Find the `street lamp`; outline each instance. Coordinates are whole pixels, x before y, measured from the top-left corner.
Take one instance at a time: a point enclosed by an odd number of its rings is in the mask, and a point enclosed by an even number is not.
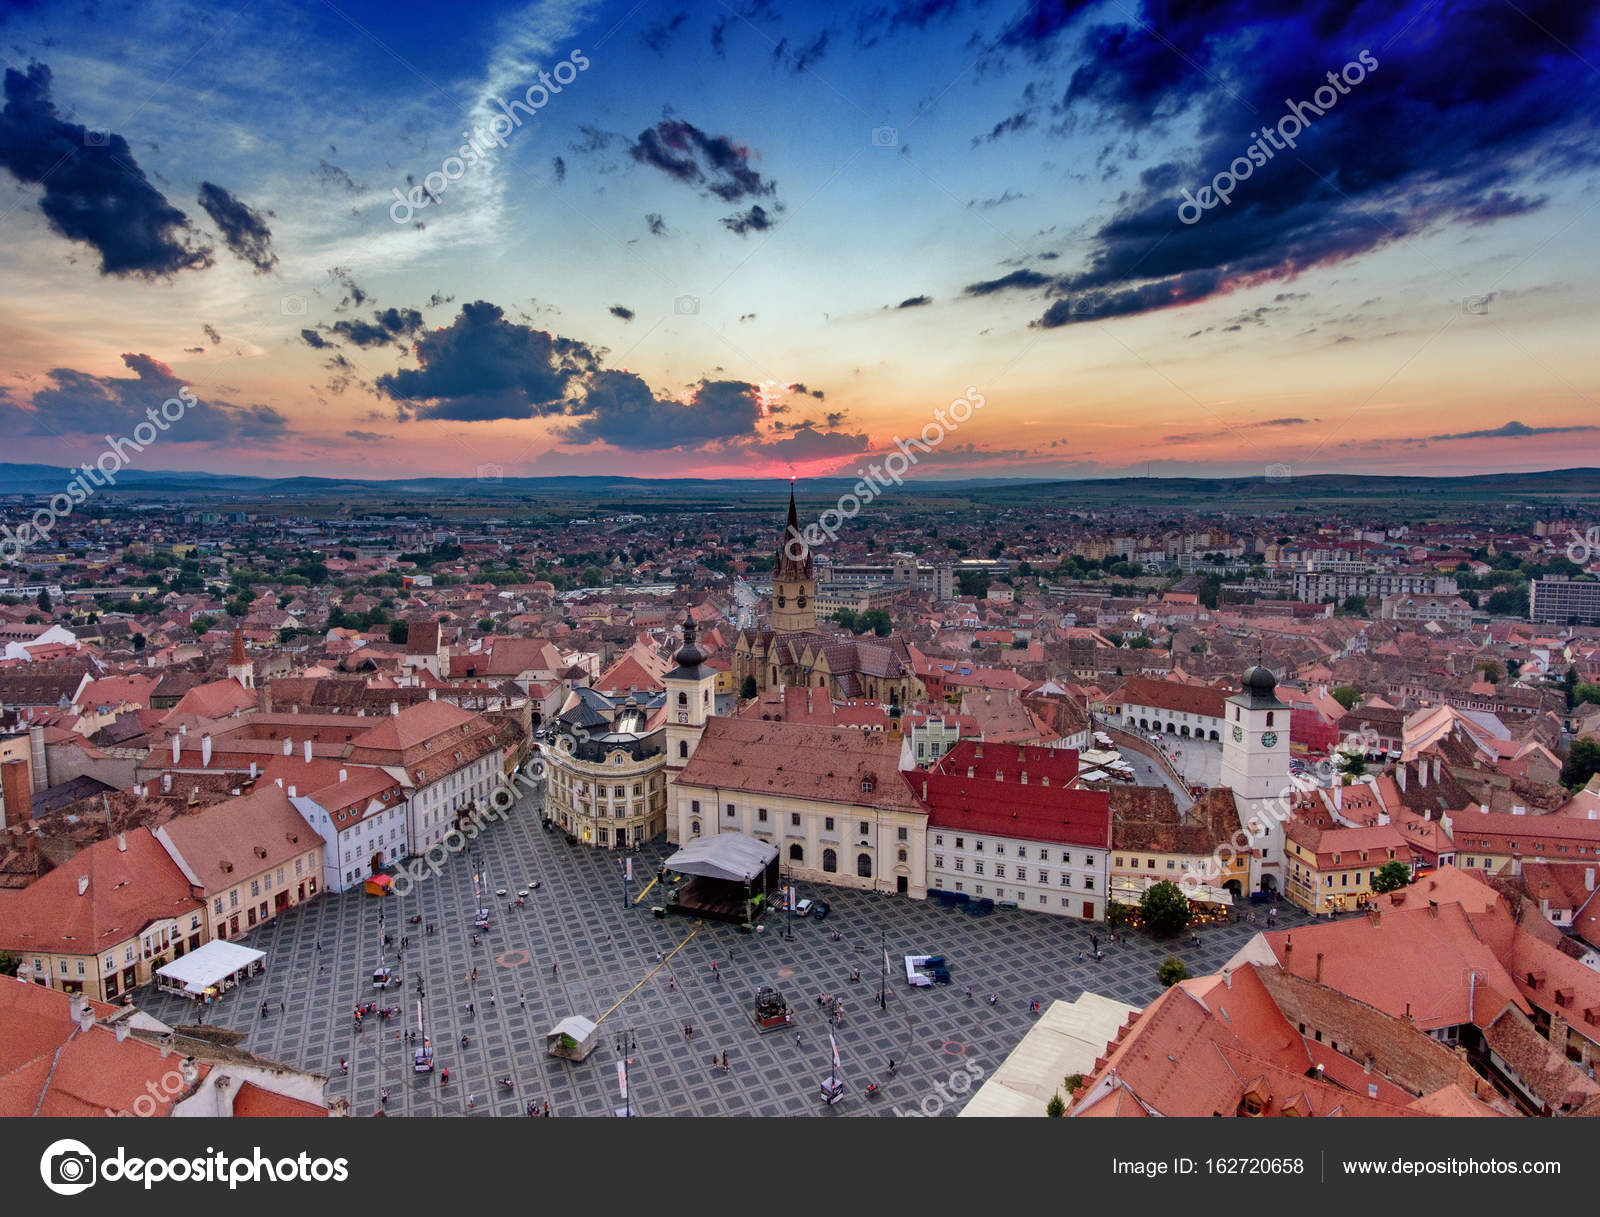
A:
[[[616,1050],[619,1055],[622,1068],[622,1086],[625,1105],[624,1114],[631,1117],[631,1089],[628,1083],[628,1069],[630,1062],[630,1054],[637,1051],[637,1045],[631,1028],[617,1035]]]

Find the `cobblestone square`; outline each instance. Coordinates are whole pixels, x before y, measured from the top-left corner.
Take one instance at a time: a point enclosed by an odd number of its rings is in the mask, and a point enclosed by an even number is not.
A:
[[[328,1096],[348,1098],[354,1115],[373,1115],[387,1086],[389,1115],[522,1115],[527,1102],[549,1103],[551,1115],[611,1115],[622,1107],[616,1071],[619,1044],[631,1034],[630,1101],[639,1116],[891,1115],[914,1109],[956,1073],[989,1075],[1031,1025],[1030,1003],[1075,998],[1086,988],[1141,1007],[1160,993],[1156,967],[1169,953],[1181,957],[1194,975],[1216,970],[1264,923],[1218,924],[1164,943],[1136,933],[1112,946],[1105,926],[1002,908],[984,916],[893,895],[800,885],[802,894],[829,902],[828,918],[785,920],[774,912],[757,934],[679,916],[656,919],[641,891],[671,850],[662,839],[633,853],[635,880],[624,894],[619,854],[566,843],[562,833],[542,829],[537,801],[527,799],[405,896],[324,895],[279,917],[240,940],[267,953],[268,971],[206,1011],[206,1021],[244,1031],[247,1050],[329,1076]],[[580,1065],[546,1055],[544,1033],[573,1012],[600,1021],[596,1051]],[[755,990],[764,984],[779,987],[795,1011],[794,1030],[759,1035],[750,1017]],[[820,1102],[819,1085],[830,1073],[829,1020],[816,998],[824,991],[845,1001],[837,1038],[845,1097],[833,1107]],[[413,1073],[403,1031],[415,1027],[419,976],[426,1029],[451,1080]],[[953,983],[919,990],[906,985],[902,955],[944,954]],[[146,987],[135,994],[139,1005],[170,1024],[193,1022],[193,1005]],[[488,883],[492,925],[473,946],[473,873],[481,867]],[[368,1016],[360,1034],[353,1031],[353,1008],[369,1001],[402,1008],[397,1021]],[[375,993],[370,976],[381,959],[403,972],[403,986]],[[890,957],[886,1010],[878,1006],[883,943]],[[1305,924],[1305,914],[1282,903],[1279,926]],[[520,910],[507,904],[535,878],[542,883]],[[938,1114],[953,1115],[960,1105],[938,1102],[927,1105]],[[1091,960],[1091,933],[1098,936],[1104,959]]]

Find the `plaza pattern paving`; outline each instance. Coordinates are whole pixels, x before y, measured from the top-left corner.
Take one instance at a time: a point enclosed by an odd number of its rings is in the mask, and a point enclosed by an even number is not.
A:
[[[1183,958],[1193,975],[1217,970],[1263,923],[1218,924],[1164,943],[1134,932],[1112,945],[1106,927],[1011,909],[978,916],[931,901],[801,884],[801,895],[827,899],[832,911],[823,922],[772,913],[759,933],[649,911],[656,891],[635,900],[671,850],[662,839],[638,850],[625,898],[619,854],[566,843],[563,834],[542,828],[537,801],[528,798],[404,896],[326,895],[289,911],[240,940],[267,953],[268,970],[207,1010],[206,1021],[243,1031],[246,1050],[330,1077],[328,1096],[347,1099],[354,1115],[522,1115],[527,1102],[548,1103],[552,1116],[611,1115],[622,1109],[615,1062],[628,1046],[630,1107],[636,1116],[893,1115],[917,1110],[953,1116],[960,1101],[928,1100],[956,1074],[991,1073],[1035,1020],[1029,1003],[1074,998],[1087,989],[1142,1007],[1162,991],[1155,969],[1171,953]],[[600,1021],[596,1051],[580,1065],[546,1055],[545,1031],[573,1012]],[[748,1012],[761,985],[778,986],[796,1012],[793,1030],[758,1035]],[[425,1026],[451,1081],[413,1073],[404,1031],[415,1027],[420,975]],[[904,982],[904,954],[944,954],[953,983],[915,990]],[[192,1004],[145,988],[136,1003],[170,1024],[194,1022]],[[829,1030],[836,1036],[846,1097],[832,1107],[819,1101],[819,1085],[830,1074]],[[472,945],[475,871],[487,878],[492,926]],[[370,1000],[403,1010],[397,1021],[368,1016],[360,1034],[353,1031],[353,1008]],[[402,987],[374,993],[370,975],[381,960],[402,970]],[[833,1029],[817,998],[822,992],[843,998],[843,1023]],[[882,942],[890,956],[886,1009],[878,1005]],[[534,878],[542,883],[520,910],[507,903]],[[1278,925],[1305,924],[1304,914],[1283,904]],[[1091,934],[1098,936],[1104,959],[1092,960]]]

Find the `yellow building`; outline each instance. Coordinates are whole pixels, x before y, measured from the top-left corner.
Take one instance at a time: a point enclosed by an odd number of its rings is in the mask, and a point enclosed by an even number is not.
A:
[[[1389,862],[1400,861],[1411,869],[1412,851],[1397,828],[1391,825],[1367,828],[1338,827],[1322,828],[1297,820],[1285,829],[1285,848],[1288,877],[1286,895],[1293,903],[1313,914],[1339,912],[1363,906],[1376,894],[1372,886],[1380,869]]]

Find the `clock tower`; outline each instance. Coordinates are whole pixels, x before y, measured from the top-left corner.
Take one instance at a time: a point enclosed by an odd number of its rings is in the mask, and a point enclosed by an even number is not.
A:
[[[1284,826],[1292,787],[1289,775],[1290,707],[1275,696],[1276,680],[1270,671],[1258,664],[1245,673],[1241,692],[1225,700],[1220,783],[1233,791],[1243,830],[1251,837],[1254,854],[1251,867],[1252,886],[1262,890],[1283,890]]]
[[[692,755],[708,718],[715,713],[715,687],[717,671],[705,665],[706,655],[696,643],[696,629],[692,617],[687,614],[683,626],[683,644],[674,656],[675,667],[662,677],[667,701],[665,723],[667,750],[666,770],[670,783]]]
[[[774,561],[771,624],[774,633],[787,634],[814,632],[817,628],[816,587],[813,556],[799,525],[794,489],[791,483],[791,494],[786,525],[780,537]]]

